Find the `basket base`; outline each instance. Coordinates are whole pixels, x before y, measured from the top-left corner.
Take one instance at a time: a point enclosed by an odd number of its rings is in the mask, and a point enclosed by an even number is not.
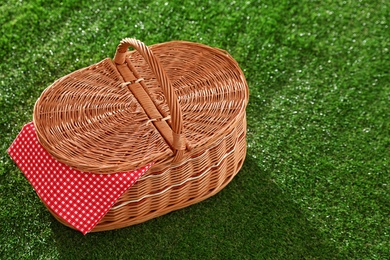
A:
[[[149,220],[165,215],[169,213],[186,207],[200,202],[209,198],[215,195],[228,185],[232,180],[238,172],[236,174],[232,175],[227,179],[225,181],[221,186],[215,189],[201,197],[191,198],[187,201],[180,204],[177,204],[170,206],[158,211],[152,212],[143,218],[142,219],[138,218],[131,218],[119,223],[115,222],[100,222],[95,228],[90,231],[92,232],[99,232],[113,230],[130,226],[140,224]],[[60,218],[49,209],[51,213],[58,221],[64,225],[73,229],[75,228]]]

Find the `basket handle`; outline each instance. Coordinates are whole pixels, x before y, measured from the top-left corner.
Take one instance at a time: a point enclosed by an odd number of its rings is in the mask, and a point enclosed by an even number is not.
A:
[[[165,71],[159,61],[154,55],[150,49],[142,42],[138,40],[130,38],[124,38],[120,43],[117,48],[114,60],[116,64],[120,65],[125,63],[127,49],[131,47],[138,51],[143,57],[149,65],[152,71],[155,75],[162,89],[164,94],[167,99],[167,103],[171,114],[171,118],[173,135],[173,147],[175,155],[174,162],[179,161],[183,157],[186,146],[185,137],[183,133],[183,120],[181,107],[177,97],[170,81]]]

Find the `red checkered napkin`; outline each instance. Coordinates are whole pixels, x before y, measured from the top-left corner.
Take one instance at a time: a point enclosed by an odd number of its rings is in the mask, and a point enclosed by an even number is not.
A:
[[[75,228],[82,232],[84,235],[93,229],[109,210],[121,195],[133,185],[152,165],[152,163],[134,171],[109,174],[96,174],[88,172],[77,171],[53,158],[42,146],[38,141],[33,122],[31,122],[25,125],[9,149],[8,153],[29,181],[42,201],[59,216]]]

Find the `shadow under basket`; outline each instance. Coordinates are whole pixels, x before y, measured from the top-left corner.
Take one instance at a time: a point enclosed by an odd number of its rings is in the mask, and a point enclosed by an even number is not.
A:
[[[225,51],[196,43],[175,41],[147,46],[137,40],[127,38],[120,43],[113,60],[108,58],[98,63],[74,72],[57,80],[42,93],[34,108],[34,122],[39,142],[57,160],[81,171],[102,174],[133,170],[154,161],[152,168],[118,199],[114,205],[95,227],[92,232],[116,229],[140,223],[201,201],[217,193],[231,181],[241,168],[246,155],[246,118],[245,111],[249,97],[248,88],[244,75],[235,60]],[[51,212],[64,225],[71,226],[55,214]],[[128,51],[128,47],[134,47],[134,51]]]

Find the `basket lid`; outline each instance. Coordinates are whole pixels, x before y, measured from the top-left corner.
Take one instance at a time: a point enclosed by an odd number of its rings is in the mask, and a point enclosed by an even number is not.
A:
[[[132,39],[124,39],[118,47],[114,60],[108,58],[98,63],[74,72],[57,80],[42,93],[34,108],[34,123],[40,143],[54,158],[78,170],[99,173],[108,173],[132,170],[149,163],[172,158],[173,163],[180,161],[188,150],[204,145],[222,135],[240,113],[244,113],[248,98],[248,88],[242,72],[232,57],[222,50],[195,43],[176,41],[153,45],[148,48],[142,42]],[[130,45],[136,51],[126,51]]]

